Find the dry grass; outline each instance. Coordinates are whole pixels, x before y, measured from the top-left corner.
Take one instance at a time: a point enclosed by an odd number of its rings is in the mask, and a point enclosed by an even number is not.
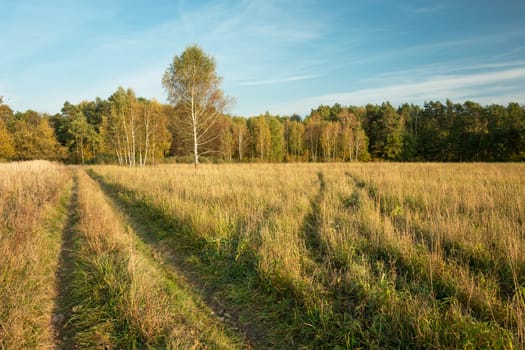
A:
[[[236,348],[236,341],[227,335],[223,326],[210,316],[211,312],[203,307],[188,290],[180,286],[180,281],[169,279],[165,272],[148,256],[147,249],[139,244],[133,232],[118,215],[107,201],[97,185],[83,172],[78,172],[79,190],[78,198],[79,210],[78,234],[74,256],[76,267],[72,291],[73,313],[69,326],[75,335],[74,343],[81,348],[158,348],[181,349],[217,348],[227,349]]]
[[[51,321],[56,294],[55,271],[57,266],[67,199],[65,194],[70,184],[69,175],[64,166],[42,161],[0,164],[0,339],[0,349],[26,349],[31,348],[46,349],[54,347],[54,336]]]
[[[75,170],[79,192],[73,198],[75,220],[66,221],[67,200],[71,191],[71,174],[65,167],[47,162],[0,164],[0,349],[54,348],[52,314],[58,298],[56,275],[63,231],[73,235],[72,272],[66,298],[73,313],[65,326],[79,348],[242,348],[242,343],[227,324],[233,321],[257,348],[524,348],[525,337],[525,164],[271,164],[204,165],[197,169],[184,165],[159,166],[138,169],[109,166],[93,167],[95,175],[118,205],[108,200],[99,187],[82,169]],[[208,306],[222,310],[215,315]],[[190,277],[197,280],[191,285],[186,282]]]
[[[172,219],[187,239],[177,234],[172,245],[199,245],[194,254],[206,254],[210,265],[230,264],[229,271],[240,269],[245,277],[255,273],[259,292],[274,296],[274,300],[296,316],[284,320],[272,330],[277,345],[332,347],[386,347],[441,348],[486,347],[507,348],[524,346],[525,230],[525,166],[521,164],[385,164],[206,165],[196,170],[188,166],[164,166],[141,169],[126,169],[114,167],[98,167],[94,170],[103,176],[105,182],[117,185],[123,197],[131,191],[134,202]],[[219,284],[235,277],[229,272]],[[255,280],[245,278],[248,284]]]

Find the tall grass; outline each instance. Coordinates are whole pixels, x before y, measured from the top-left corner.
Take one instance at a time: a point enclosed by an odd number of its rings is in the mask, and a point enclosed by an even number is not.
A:
[[[58,264],[58,254],[60,249],[62,230],[66,215],[67,198],[70,181],[69,174],[63,166],[45,161],[0,164],[0,345],[0,349],[49,349],[54,347],[54,337],[52,323],[52,313],[57,292],[56,288],[55,271]]]
[[[278,308],[259,305],[253,308],[254,317],[272,320],[271,329],[265,336],[274,338],[266,342],[277,347],[296,347],[459,348],[508,348],[524,346],[524,270],[525,166],[520,164],[389,164],[364,164],[206,165],[196,170],[188,166],[164,166],[141,169],[96,167],[95,171],[130,205],[152,213],[149,218],[162,217],[166,226],[162,237],[174,251],[187,250],[187,262],[210,267],[198,271],[211,274],[203,278],[215,285],[226,302],[238,301],[235,294],[244,287],[252,293],[267,295]],[[275,319],[266,313],[283,310]]]
[[[151,257],[148,248],[140,244],[131,229],[115,211],[107,201],[97,185],[83,172],[79,172],[78,214],[79,218],[73,258],[75,262],[71,295],[72,315],[68,325],[70,333],[74,335],[74,342],[77,347],[98,349],[103,348],[158,348],[181,349],[217,348],[228,349],[237,347],[239,341],[225,330],[225,326],[211,316],[211,312],[173,275],[169,275]]]

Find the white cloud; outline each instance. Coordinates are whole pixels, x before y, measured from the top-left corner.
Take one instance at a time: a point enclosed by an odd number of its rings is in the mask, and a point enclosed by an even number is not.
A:
[[[436,6],[434,7],[426,7],[413,9],[413,12],[416,13],[420,14],[433,13],[441,10],[442,8],[443,7]]]
[[[270,79],[259,80],[243,81],[237,83],[236,85],[241,86],[252,86],[269,85],[285,83],[291,82],[298,81],[313,79],[323,76],[319,74],[311,74],[309,75],[303,75],[291,76],[282,78]]]
[[[441,11],[445,9],[445,6],[441,5],[438,5],[434,6],[429,6],[419,7],[409,8],[408,11],[417,14],[428,14],[437,12]]]
[[[459,75],[442,75],[430,76],[421,81],[415,81],[400,83],[396,83],[351,91],[309,97],[279,105],[271,112],[284,114],[299,113],[304,114],[308,112],[309,108],[314,108],[321,104],[332,104],[337,102],[342,104],[363,105],[370,103],[379,103],[389,101],[398,105],[405,102],[420,104],[426,101],[435,100],[444,100],[448,98],[458,101],[469,99],[484,103],[505,103],[513,101],[525,104],[525,67],[521,67],[507,70]]]
[[[423,65],[415,68],[403,70],[387,72],[371,78],[362,79],[361,82],[366,83],[385,84],[390,83],[393,81],[404,82],[402,81],[426,80],[429,76],[429,72],[431,72],[433,76],[450,76],[451,73],[456,72],[482,71],[495,70],[498,68],[525,67],[525,60],[515,60],[517,61],[498,62],[471,65],[459,64],[437,64]]]

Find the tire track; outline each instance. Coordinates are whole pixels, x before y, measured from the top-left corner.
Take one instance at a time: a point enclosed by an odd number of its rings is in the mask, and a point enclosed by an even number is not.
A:
[[[56,273],[56,287],[58,294],[56,299],[52,317],[52,324],[54,329],[55,339],[55,349],[74,349],[73,336],[67,327],[69,319],[71,315],[71,305],[69,301],[69,297],[73,267],[73,260],[72,253],[74,250],[74,236],[76,231],[76,227],[79,219],[78,214],[78,179],[77,174],[73,174],[73,184],[67,209],[67,218],[65,226],[62,233],[62,242],[60,250],[58,267]]]
[[[166,226],[161,213],[154,214],[158,222],[149,217],[145,218],[139,215],[133,215],[133,208],[130,208],[130,203],[126,203],[114,193],[110,187],[98,175],[91,171],[86,172],[92,178],[119,217],[129,226],[139,240],[141,252],[151,258],[167,279],[172,283],[180,286],[185,290],[189,292],[199,305],[203,305],[211,310],[211,317],[216,319],[217,323],[222,323],[229,334],[243,341],[242,347],[248,349],[255,348],[260,339],[264,338],[265,334],[262,329],[256,326],[247,329],[241,319],[251,319],[253,315],[246,312],[242,308],[229,305],[227,301],[216,296],[214,288],[196,271],[186,262],[188,255],[178,251],[174,251],[170,245],[165,243],[161,237],[159,241],[159,236],[164,238],[171,233],[166,232]],[[204,242],[197,241],[193,243],[200,247]]]

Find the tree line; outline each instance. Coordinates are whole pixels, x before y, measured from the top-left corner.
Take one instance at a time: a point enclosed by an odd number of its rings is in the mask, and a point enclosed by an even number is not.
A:
[[[133,90],[120,87],[108,98],[82,102],[75,105],[66,101],[60,113],[53,115],[40,114],[31,110],[15,113],[0,99],[0,159],[15,160],[45,159],[60,160],[72,163],[117,163],[122,165],[141,166],[173,159],[177,161],[192,161],[196,166],[200,160],[225,161],[310,161],[314,162],[383,160],[394,161],[525,161],[525,107],[513,102],[505,106],[495,104],[486,106],[470,101],[459,104],[450,101],[425,103],[423,107],[407,103],[395,109],[388,101],[380,105],[344,106],[337,103],[332,106],[322,105],[312,110],[304,119],[297,115],[287,116],[265,114],[248,118],[228,115],[222,112],[232,102],[220,89],[221,79],[216,73],[215,60],[195,44],[188,47],[180,56],[175,56],[162,78],[162,84],[167,91],[170,104],[164,104],[136,96]]]
[[[304,119],[297,115],[285,116],[266,114],[247,118],[220,114],[210,129],[211,138],[201,146],[204,161],[310,161],[314,162],[383,160],[394,161],[525,161],[525,108],[516,103],[484,106],[470,101],[458,104],[447,102],[427,102],[423,107],[406,104],[396,108],[387,102],[377,105],[356,106],[322,105],[310,112]],[[66,101],[60,113],[53,115],[40,114],[31,110],[15,113],[7,105],[0,102],[0,159],[15,160],[45,159],[62,160],[71,163],[113,163],[129,165],[142,165],[168,161],[192,161],[193,145],[184,128],[180,128],[180,121],[185,115],[180,106],[163,104],[156,101],[136,97],[132,89],[119,88],[109,98],[72,104]]]

